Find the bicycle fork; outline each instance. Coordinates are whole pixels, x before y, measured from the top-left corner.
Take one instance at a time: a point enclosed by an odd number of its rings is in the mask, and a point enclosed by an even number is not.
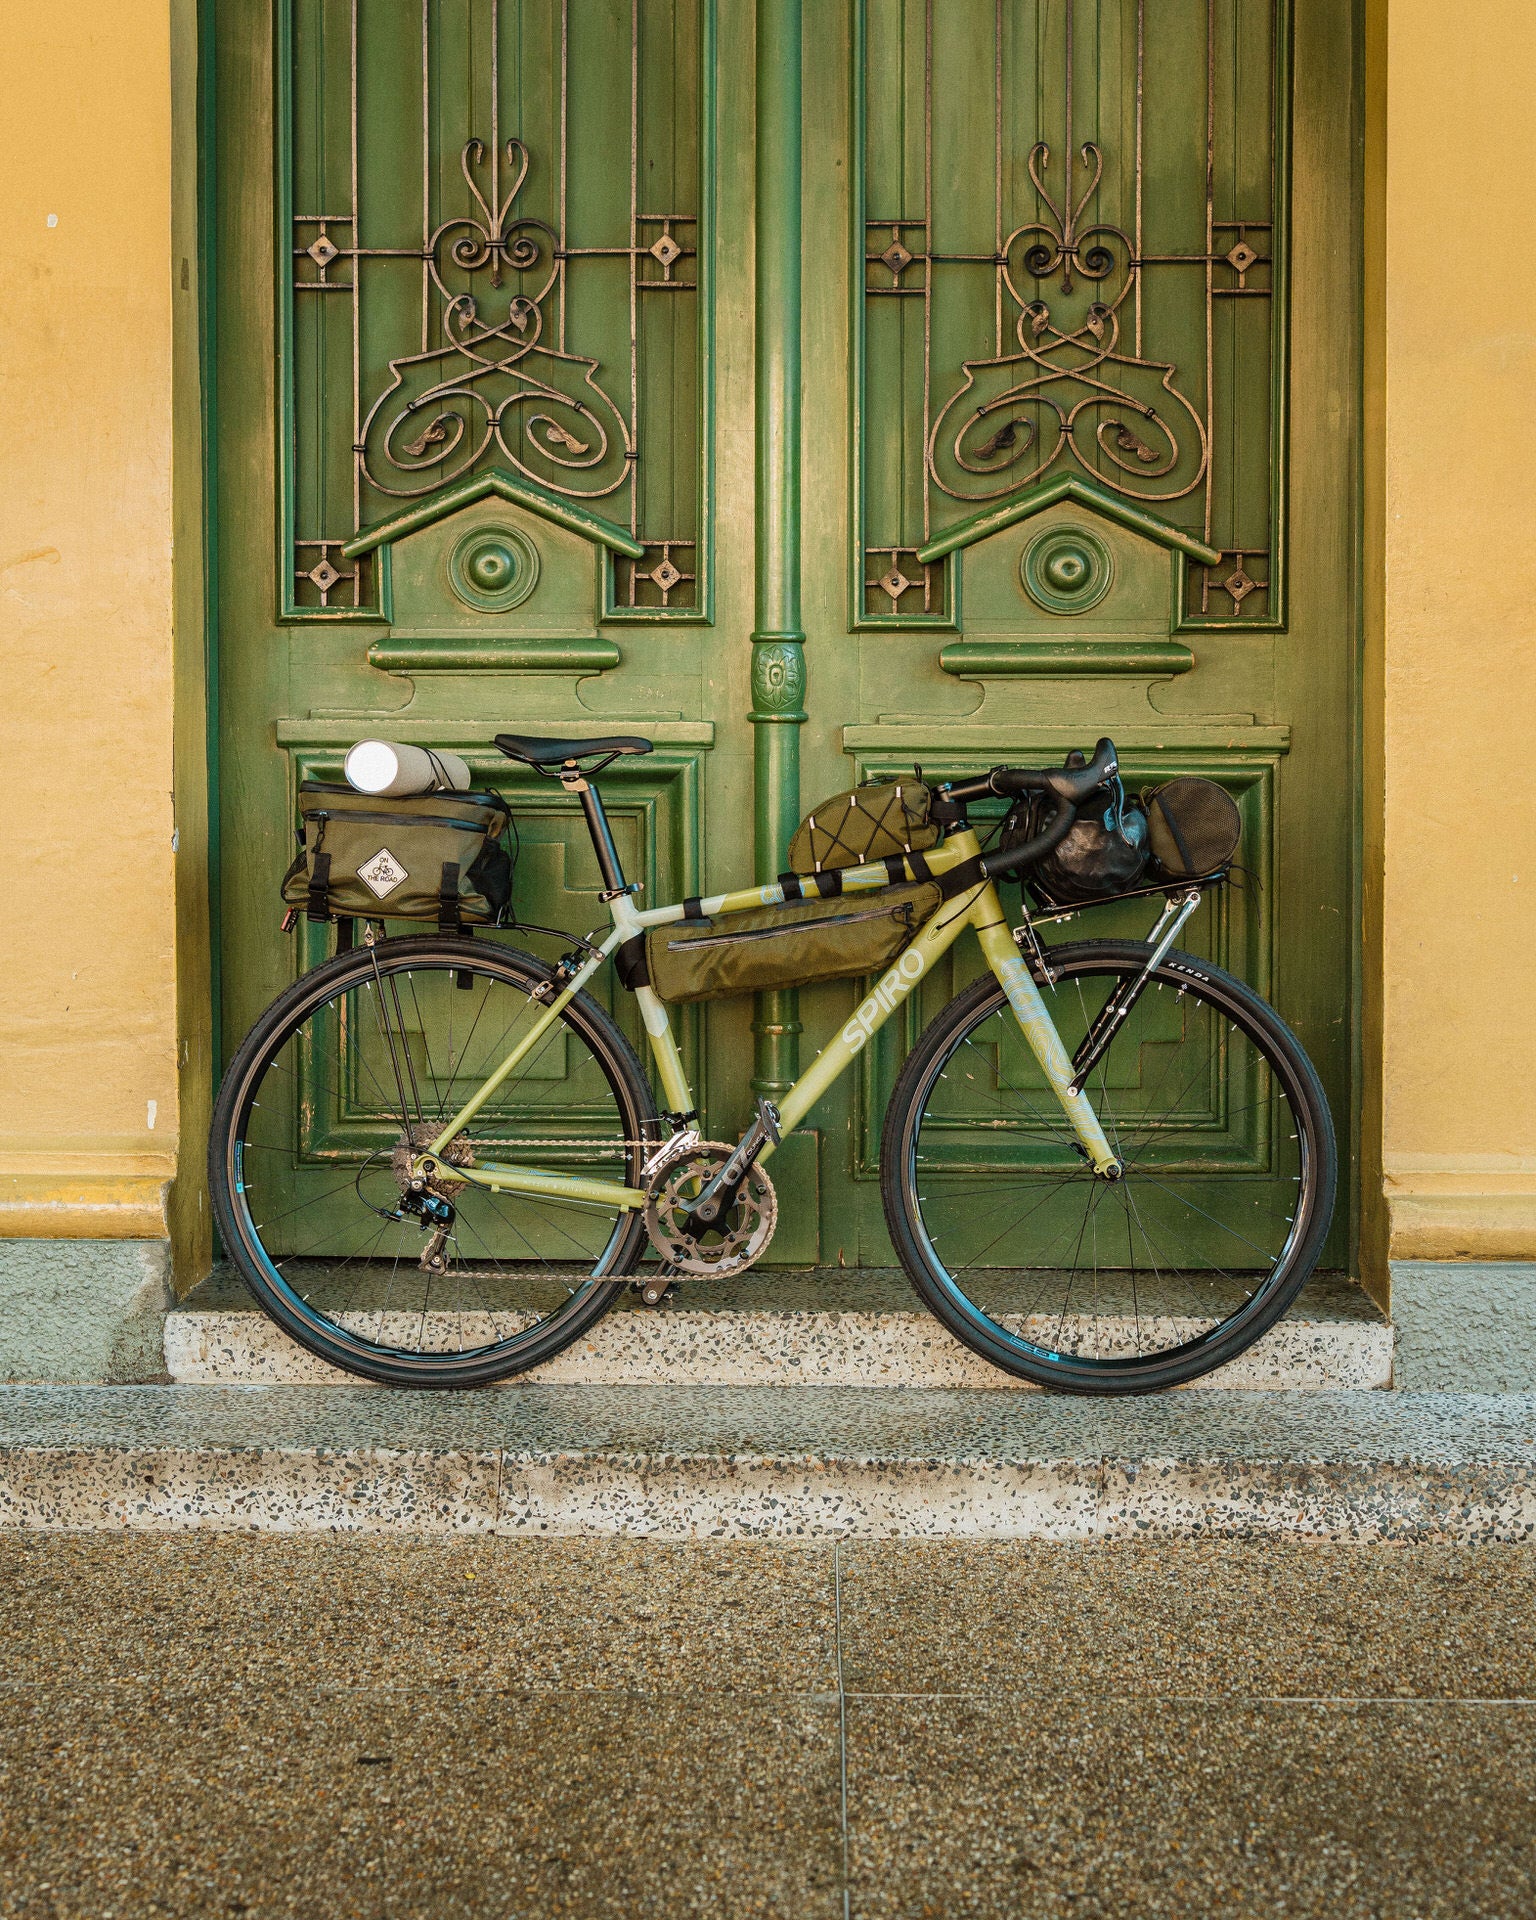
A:
[[[1124,1170],[1081,1086],[1036,983],[1020,955],[1003,916],[995,885],[989,883],[972,908],[972,923],[987,962],[1002,987],[1027,1042],[1073,1128],[1084,1153],[1099,1176],[1111,1180],[1120,1178]]]

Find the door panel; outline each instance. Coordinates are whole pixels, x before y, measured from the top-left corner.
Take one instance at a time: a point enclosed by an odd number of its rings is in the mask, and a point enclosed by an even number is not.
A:
[[[842,580],[833,584],[826,545],[806,583],[810,724],[861,773],[970,773],[1005,759],[1048,761],[1112,733],[1132,787],[1190,771],[1221,781],[1243,810],[1246,881],[1200,911],[1183,942],[1252,980],[1296,1025],[1325,1078],[1342,1133],[1350,1126],[1355,644],[1355,161],[1356,26],[1351,9],[1306,0],[864,0],[852,19],[847,201],[807,184],[808,258],[826,259],[836,223],[848,249],[841,315],[830,290],[809,309],[820,341],[844,327],[854,348],[842,383],[808,340],[807,422],[849,416]],[[827,1233],[880,1257],[875,1198],[880,1113],[906,1044],[976,964],[963,944],[865,1056],[848,1126],[851,1201]],[[806,493],[824,528],[838,480],[823,436],[808,431]],[[1056,937],[1145,932],[1153,913],[1121,908],[1084,917]],[[1236,1125],[1204,1137],[1237,1171],[1268,1151]],[[1234,1088],[1212,1088],[1211,1124],[1247,1107]],[[1349,1259],[1350,1202],[1344,1199],[1327,1259]],[[806,123],[819,131],[834,108],[813,80]],[[817,635],[852,629],[836,670]],[[807,14],[834,37],[845,11],[827,4]],[[831,766],[813,778],[807,738],[807,798],[832,782]]]
[[[800,584],[805,626],[801,800],[920,762],[930,777],[1045,759],[1112,732],[1135,785],[1189,770],[1223,781],[1244,811],[1246,880],[1197,916],[1187,941],[1272,994],[1320,1064],[1342,1126],[1351,1109],[1355,597],[1357,28],[1352,9],[1318,0],[805,0]],[[690,0],[230,0],[216,10],[220,789],[226,1045],[283,983],[325,951],[320,931],[276,932],[298,780],[335,776],[346,744],[369,733],[453,747],[513,800],[523,835],[515,904],[526,921],[584,930],[600,921],[595,865],[572,803],[486,748],[497,727],[647,731],[659,752],[604,776],[624,858],[652,900],[749,882],[753,864],[753,569],[754,9]],[[778,1259],[890,1260],[878,1203],[878,1123],[905,1045],[977,962],[963,943],[782,1154]],[[731,1138],[749,1115],[753,1006],[726,1002],[680,1023],[710,1134]],[[1237,1173],[1267,1150],[1222,1119],[1242,1104],[1217,1083],[1189,1113],[1191,1147]],[[835,984],[776,1001],[772,1019],[798,1027],[801,1066],[846,1017],[855,989]],[[1115,909],[1070,932],[1142,932],[1150,916]],[[637,1042],[631,1002],[604,994]],[[1329,1258],[1349,1258],[1346,1207]],[[982,1151],[955,1114],[956,1152]]]

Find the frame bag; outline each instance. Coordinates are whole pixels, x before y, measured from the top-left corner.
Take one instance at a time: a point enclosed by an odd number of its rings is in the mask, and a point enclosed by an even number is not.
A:
[[[309,780],[300,784],[300,852],[283,878],[282,899],[292,909],[302,908],[311,922],[339,918],[434,920],[443,931],[458,931],[467,925],[499,925],[509,918],[513,862],[502,841],[510,820],[504,801],[495,793],[443,791],[393,798],[364,794],[346,785]]]
[[[653,927],[644,936],[644,965],[648,980],[662,1000],[676,1004],[878,973],[899,957],[923,923],[939,908],[941,896],[937,882],[920,882],[825,899],[821,898]],[[632,967],[626,985],[644,984]]]

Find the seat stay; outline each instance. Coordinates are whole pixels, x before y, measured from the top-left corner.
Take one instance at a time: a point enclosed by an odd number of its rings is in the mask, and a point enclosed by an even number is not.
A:
[[[445,1124],[426,1150],[429,1156],[442,1155],[448,1145],[479,1112],[532,1049],[551,1028],[559,1016],[618,945],[622,936],[617,925],[609,935],[570,976],[561,990],[554,994],[545,1005],[541,1014],[465,1104]]]

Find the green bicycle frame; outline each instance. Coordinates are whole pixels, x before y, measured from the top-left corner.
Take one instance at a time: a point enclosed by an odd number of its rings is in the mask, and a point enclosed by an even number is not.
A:
[[[1073,1067],[1037,987],[1011,936],[994,881],[984,880],[943,902],[781,1101],[777,1118],[784,1134],[796,1128],[932,966],[969,927],[974,929],[984,956],[1003,989],[1026,1039],[1096,1173],[1114,1175],[1119,1164],[1085,1092],[1073,1090]],[[682,904],[640,911],[627,893],[610,901],[614,929],[566,983],[492,1073],[412,1164],[423,1174],[531,1052],[573,998],[620,944],[645,930],[683,920]],[[643,1189],[544,1169],[483,1163],[452,1168],[453,1178],[494,1190],[547,1196],[633,1210],[646,1205]],[[695,1107],[665,1005],[649,986],[635,990],[664,1095],[673,1111],[689,1113]],[[774,884],[704,898],[699,904],[705,917],[784,903],[783,886]],[[966,828],[925,857],[936,878],[977,857],[981,850],[974,830]],[[843,870],[844,894],[890,885],[883,863]],[[766,1161],[774,1148],[769,1141],[758,1157]]]

